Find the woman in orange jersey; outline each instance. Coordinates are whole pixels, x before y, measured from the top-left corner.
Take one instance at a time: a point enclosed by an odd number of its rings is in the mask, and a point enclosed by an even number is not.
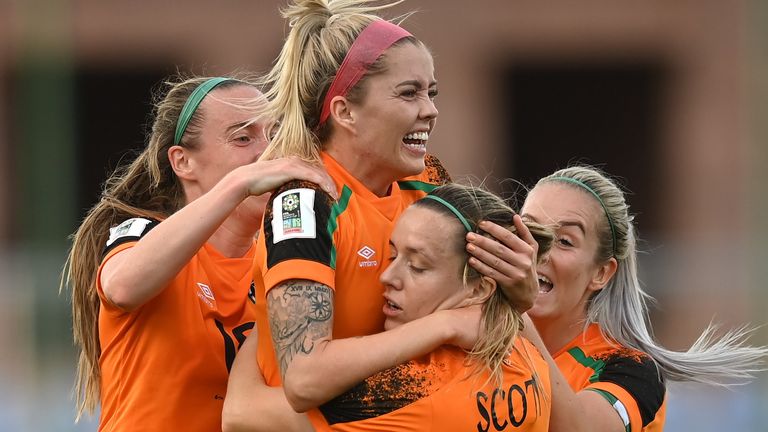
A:
[[[538,265],[540,291],[533,307],[527,314],[536,326],[526,326],[525,335],[538,343],[551,365],[553,399],[551,431],[628,432],[661,431],[664,423],[666,402],[665,384],[666,380],[699,382],[714,384],[749,378],[751,373],[759,369],[758,362],[766,353],[766,349],[744,346],[745,331],[731,331],[719,340],[714,337],[712,328],[707,328],[689,351],[679,352],[667,350],[654,342],[647,324],[647,296],[637,280],[636,239],[633,220],[623,192],[608,176],[590,167],[577,166],[558,171],[540,180],[528,195],[521,213],[524,219],[556,227],[556,241],[547,258]],[[510,236],[502,228],[489,226],[484,229],[503,241]]]
[[[269,386],[282,383],[290,404],[298,411],[306,411],[326,402],[373,373],[426,353],[445,343],[473,347],[478,326],[479,310],[450,310],[424,317],[383,334],[382,287],[377,281],[384,268],[389,236],[398,216],[407,206],[449,179],[437,160],[427,156],[427,147],[438,113],[434,101],[438,91],[432,56],[423,43],[401,27],[377,17],[374,12],[390,5],[375,5],[363,0],[294,0],[283,11],[291,29],[272,71],[266,77],[269,116],[280,120],[263,158],[296,156],[321,162],[334,180],[340,199],[335,202],[310,184],[286,184],[274,193],[265,211],[264,232],[257,251],[254,276],[257,293],[257,324],[259,328],[259,363]],[[525,280],[500,280],[514,303],[530,304],[533,294],[535,245],[524,243],[518,252],[529,265]],[[310,415],[323,421],[315,409]]]
[[[254,241],[263,211],[266,192],[294,177],[320,183],[333,193],[332,184],[320,168],[295,160],[256,161],[267,144],[262,123],[250,121],[254,112],[239,103],[263,97],[255,87],[239,79],[217,77],[168,82],[168,91],[156,106],[153,126],[146,149],[131,163],[112,173],[99,203],[92,208],[74,236],[65,280],[72,288],[74,337],[80,351],[76,389],[79,416],[101,405],[100,431],[186,430],[206,432],[219,429],[228,373],[237,349],[254,323],[254,314],[248,303]]]
[[[477,225],[481,220],[492,221],[515,233],[514,212],[500,197],[478,188],[449,184],[437,188],[424,198],[414,203],[401,215],[391,235],[388,267],[381,275],[384,292],[385,330],[390,331],[434,312],[482,304],[482,336],[469,352],[453,346],[441,346],[429,354],[375,374],[319,408],[333,430],[352,432],[361,431],[411,431],[492,430],[547,431],[551,401],[548,366],[535,347],[518,335],[522,323],[520,312],[512,306],[493,279],[481,275],[469,266],[465,237],[468,232],[479,233]],[[283,421],[273,419],[279,414],[257,403],[276,396],[259,384],[260,374],[252,357],[238,356],[230,380],[230,391],[225,402],[224,431],[289,430],[310,430],[288,422],[297,417],[285,402],[282,409]],[[551,230],[530,222],[529,227],[540,254],[546,253],[553,241]],[[245,342],[242,354],[252,355],[254,340]]]

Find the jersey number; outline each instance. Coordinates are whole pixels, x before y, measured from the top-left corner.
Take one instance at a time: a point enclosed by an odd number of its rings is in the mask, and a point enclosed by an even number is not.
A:
[[[232,333],[237,342],[237,346],[221,322],[215,319],[216,326],[220,332],[224,340],[225,356],[227,371],[230,372],[236,354],[242,344],[245,340],[247,335],[245,333],[253,328],[255,324],[253,321],[244,323],[232,329]]]

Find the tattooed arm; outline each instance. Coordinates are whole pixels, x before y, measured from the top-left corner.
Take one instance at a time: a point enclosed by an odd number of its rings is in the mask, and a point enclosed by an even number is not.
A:
[[[480,313],[479,307],[439,311],[384,332],[372,335],[345,339],[332,340],[333,308],[333,290],[324,284],[307,280],[287,280],[267,293],[268,311],[273,341],[283,380],[285,394],[291,406],[298,412],[303,412],[320,405],[347,390],[357,383],[376,373],[427,353],[444,344],[453,344],[472,348],[477,337]]]

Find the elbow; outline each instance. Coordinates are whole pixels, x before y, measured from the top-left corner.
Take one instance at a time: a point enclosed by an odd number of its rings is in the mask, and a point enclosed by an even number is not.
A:
[[[239,432],[247,430],[253,431],[257,429],[248,429],[244,420],[244,414],[230,403],[225,400],[225,401],[222,413],[222,432]]]
[[[130,312],[138,308],[142,303],[131,294],[133,290],[113,278],[113,279],[102,282],[104,296],[110,304],[125,312]]]
[[[283,384],[283,389],[288,402],[295,412],[299,413],[303,413],[319,406],[331,398],[322,398],[322,393],[317,384],[312,377],[295,373],[286,373]]]

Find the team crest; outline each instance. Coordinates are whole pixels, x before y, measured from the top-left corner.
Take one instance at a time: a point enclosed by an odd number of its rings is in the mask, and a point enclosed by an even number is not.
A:
[[[274,243],[293,238],[316,238],[316,225],[314,207],[315,191],[312,189],[303,189],[292,189],[282,193],[275,197],[272,204],[273,215],[272,226]]]

